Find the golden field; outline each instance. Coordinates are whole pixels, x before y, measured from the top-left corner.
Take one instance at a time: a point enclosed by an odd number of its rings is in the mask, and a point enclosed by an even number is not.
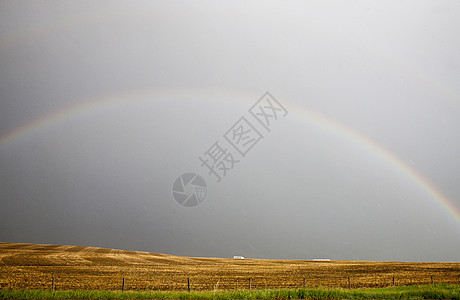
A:
[[[302,287],[305,281],[307,287],[348,287],[348,276],[352,287],[383,287],[393,285],[393,277],[396,285],[430,284],[432,275],[435,283],[453,283],[460,284],[460,263],[416,263],[394,262],[344,261],[274,260],[248,259],[194,258],[152,253],[89,247],[10,243],[0,243],[0,289],[49,289],[54,276],[56,290],[121,290],[123,277],[126,290],[187,290],[187,278],[190,278],[191,290],[220,290],[249,289],[249,278],[253,289],[280,288],[289,288]]]

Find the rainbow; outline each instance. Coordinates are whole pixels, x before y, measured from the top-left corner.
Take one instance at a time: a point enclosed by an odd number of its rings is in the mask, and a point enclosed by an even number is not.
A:
[[[80,100],[78,104],[61,109],[25,124],[12,130],[0,137],[0,149],[20,139],[59,124],[71,118],[93,112],[123,105],[146,103],[157,101],[183,101],[187,99],[200,99],[204,101],[214,101],[218,99],[232,104],[237,103],[241,105],[242,113],[248,109],[261,95],[246,92],[224,91],[216,89],[175,88],[158,88],[133,91],[121,94],[113,94]],[[294,115],[298,121],[312,125],[318,129],[345,139],[366,152],[371,154],[403,175],[414,183],[447,212],[460,226],[460,211],[439,189],[426,179],[407,163],[388,150],[377,143],[356,131],[326,116],[305,107],[297,105],[290,101],[277,98],[289,110],[289,116]]]
[[[295,108],[295,112],[305,120],[314,124],[327,132],[331,132],[356,144],[362,148],[376,156],[392,167],[400,173],[405,175],[409,179],[418,186],[446,211],[460,224],[460,210],[454,205],[450,199],[446,196],[433,184],[416,171],[414,168],[387,149],[356,131],[340,123],[314,111],[299,106]]]

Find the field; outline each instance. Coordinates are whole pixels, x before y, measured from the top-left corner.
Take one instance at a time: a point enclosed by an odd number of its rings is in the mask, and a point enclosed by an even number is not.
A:
[[[460,263],[416,263],[394,262],[332,261],[238,259],[204,258],[193,258],[151,253],[87,247],[28,244],[0,243],[0,290],[12,290],[51,289],[54,276],[56,291],[71,290],[90,290],[121,291],[123,278],[125,278],[125,291],[187,291],[187,281],[190,277],[191,291],[219,291],[249,289],[250,285],[252,290],[290,288],[300,288],[304,286],[304,278],[306,288],[326,287],[331,288],[348,288],[348,277],[352,288],[371,288],[393,286],[393,277],[397,286],[431,284],[432,280],[437,284],[443,283],[460,284]]]

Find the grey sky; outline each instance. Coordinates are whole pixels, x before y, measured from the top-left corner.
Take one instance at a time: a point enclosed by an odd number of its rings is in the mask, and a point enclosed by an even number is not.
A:
[[[460,261],[460,163],[458,157],[460,150],[460,1],[197,1],[135,1],[39,2],[0,1],[0,241],[87,245],[195,256],[282,258],[315,258],[424,261]],[[257,145],[218,184],[200,165],[199,157],[231,127],[268,90],[290,113],[278,121]],[[183,208],[172,199],[171,188],[175,179],[184,172],[197,172],[206,180],[209,190],[204,202],[193,208]],[[401,161],[445,196],[457,213],[457,219],[422,185],[401,168]]]

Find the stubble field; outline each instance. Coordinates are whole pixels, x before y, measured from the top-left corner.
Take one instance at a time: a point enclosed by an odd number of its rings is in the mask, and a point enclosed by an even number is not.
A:
[[[146,290],[183,291],[187,290],[187,281],[190,277],[191,289],[195,291],[204,290],[224,290],[249,289],[249,283],[252,289],[293,288],[304,287],[304,278],[306,287],[316,287],[347,288],[349,279],[352,288],[393,286],[393,277],[397,286],[405,285],[430,284],[432,277],[435,283],[449,283],[460,284],[460,263],[416,263],[394,262],[330,261],[238,259],[204,258],[192,258],[161,254],[88,247],[29,244],[0,243],[0,290],[33,289],[51,289],[53,276],[56,290],[121,290],[124,277],[126,290]]]

